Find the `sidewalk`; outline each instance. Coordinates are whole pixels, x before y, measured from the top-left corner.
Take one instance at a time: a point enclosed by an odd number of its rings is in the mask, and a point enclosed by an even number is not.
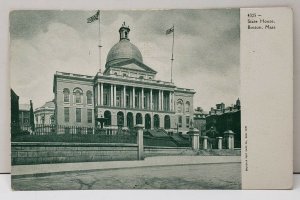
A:
[[[240,156],[160,156],[158,157],[148,157],[141,161],[113,161],[95,162],[73,163],[42,164],[38,165],[20,165],[12,166],[12,176],[21,177],[41,175],[59,174],[62,173],[80,171],[93,171],[100,170],[119,169],[141,167],[169,166],[188,165],[210,164],[225,163],[240,163],[241,161]]]

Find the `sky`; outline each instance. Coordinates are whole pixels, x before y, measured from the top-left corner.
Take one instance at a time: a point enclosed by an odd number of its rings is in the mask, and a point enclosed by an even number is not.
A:
[[[172,34],[166,36],[165,31],[174,25],[175,29],[173,80],[176,86],[194,89],[196,93],[194,97],[194,107],[201,107],[207,111],[216,104],[223,102],[227,105],[233,105],[239,96],[240,82],[240,44],[239,9],[218,9],[214,10],[169,10],[135,11],[101,11],[101,42],[102,46],[101,58],[103,72],[107,54],[111,47],[120,40],[118,31],[124,20],[131,30],[129,34],[130,41],[139,48],[143,56],[143,62],[148,66],[157,71],[156,79],[170,82],[171,65],[170,61],[172,44]],[[95,75],[99,69],[98,32],[98,22],[87,24],[87,18],[94,15],[97,11],[12,11],[10,15],[10,55],[11,87],[20,97],[20,103],[28,103],[32,98],[35,109],[54,98],[53,89],[53,79],[56,71],[91,75]]]

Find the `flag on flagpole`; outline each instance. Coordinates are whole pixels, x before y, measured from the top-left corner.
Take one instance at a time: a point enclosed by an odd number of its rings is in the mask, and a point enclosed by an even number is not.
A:
[[[170,28],[171,29],[166,30],[166,35],[170,34],[170,33],[174,32],[174,26]]]
[[[97,20],[98,20],[100,12],[98,9],[97,13],[87,19],[87,23],[91,23]]]

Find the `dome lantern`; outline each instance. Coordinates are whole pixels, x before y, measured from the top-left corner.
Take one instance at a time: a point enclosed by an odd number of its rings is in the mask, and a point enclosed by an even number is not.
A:
[[[129,26],[126,26],[124,21],[123,23],[119,30],[120,36],[120,40],[127,39],[125,40],[129,40],[129,37],[128,37],[130,30]]]

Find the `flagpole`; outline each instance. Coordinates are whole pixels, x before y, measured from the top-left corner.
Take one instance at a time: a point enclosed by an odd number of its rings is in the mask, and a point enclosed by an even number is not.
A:
[[[100,10],[97,11],[99,11],[98,20],[98,29],[99,27],[98,32],[98,36],[99,42],[98,46],[99,50],[99,71],[101,74],[101,46],[102,48],[101,41],[101,31],[100,26],[101,28],[100,23]]]
[[[173,52],[174,48],[174,35],[175,29],[173,24],[173,33],[172,31],[173,35],[172,46],[172,50],[171,65],[171,83],[173,83],[173,77],[172,76],[173,72],[173,68],[174,54]]]

